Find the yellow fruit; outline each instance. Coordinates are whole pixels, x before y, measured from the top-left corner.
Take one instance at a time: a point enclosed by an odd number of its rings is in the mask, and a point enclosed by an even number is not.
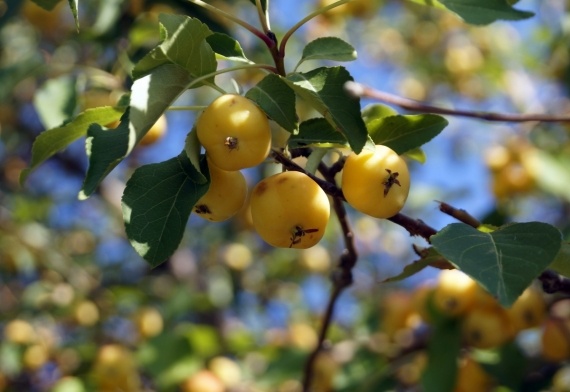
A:
[[[505,309],[500,306],[494,306],[492,307],[474,307],[465,315],[462,321],[462,333],[466,344],[474,348],[485,349],[495,348],[504,344],[514,336],[513,326],[507,314]]]
[[[244,175],[239,171],[229,171],[223,170],[212,164],[209,164],[209,169],[211,182],[208,191],[198,200],[193,209],[196,214],[202,218],[214,222],[218,222],[226,220],[235,215],[244,206],[247,196],[247,185]],[[209,163],[212,163],[210,158]]]
[[[237,363],[231,359],[225,357],[219,356],[214,358],[210,361],[208,366],[210,370],[227,388],[230,388],[238,386],[242,379],[241,369]]]
[[[334,378],[340,367],[338,363],[333,357],[330,352],[325,351],[321,351],[315,359],[313,367],[313,379],[310,391],[321,392],[330,392],[334,390],[333,388]]]
[[[36,338],[36,334],[34,329],[32,325],[28,322],[20,319],[16,319],[11,321],[5,326],[4,331],[4,335],[7,340],[14,343],[19,344],[29,344],[33,342]]]
[[[162,316],[158,310],[149,306],[138,311],[135,317],[135,324],[139,333],[142,338],[150,338],[155,336],[161,333],[163,329],[163,320]]]
[[[271,245],[277,247],[305,249],[317,244],[323,236],[330,216],[330,203],[328,197],[318,184],[305,174],[293,171],[276,174],[262,180],[254,187],[251,197],[251,209],[252,221],[255,229],[262,239]]]
[[[149,146],[155,143],[159,140],[166,134],[167,128],[167,120],[164,114],[159,117],[159,118],[142,138],[139,143],[140,146]]]
[[[423,285],[416,287],[412,295],[412,307],[413,311],[419,315],[424,322],[429,323],[431,322],[431,318],[430,314],[429,307],[433,300],[433,294],[435,290],[435,287],[430,285]]]
[[[117,344],[108,344],[101,347],[98,352],[92,371],[93,378],[99,391],[108,391],[139,392],[141,388],[140,378],[137,372],[136,365],[132,354],[127,348]]]
[[[516,331],[532,328],[541,325],[545,318],[547,310],[545,301],[540,292],[536,289],[528,287],[508,310],[509,317],[511,318],[513,325]]]
[[[314,328],[307,324],[301,323],[295,323],[289,326],[289,345],[298,349],[309,352],[315,348],[318,342],[318,337],[317,333]]]
[[[271,145],[271,133],[269,121],[263,111],[252,101],[242,96],[230,94],[226,94],[213,101],[200,116],[196,123],[196,128],[198,139],[205,149],[208,156],[213,164],[224,170],[233,171],[255,166],[263,162],[269,153]]]
[[[347,202],[358,211],[376,218],[388,218],[394,216],[403,208],[409,192],[410,184],[409,170],[405,161],[396,152],[385,146],[377,145],[374,151],[364,150],[359,154],[350,154],[346,160],[342,174],[342,189]]]
[[[76,320],[80,325],[85,326],[91,326],[95,324],[99,319],[99,311],[95,303],[91,301],[85,300],[76,305],[74,312],[74,316]]]
[[[402,291],[392,291],[385,296],[382,302],[382,322],[381,327],[382,331],[392,338],[400,330],[411,327],[408,322],[410,317],[414,312],[412,297],[409,293]]]
[[[454,270],[444,270],[440,272],[437,284],[434,290],[433,297],[433,303],[436,309],[444,314],[452,317],[456,317],[465,313],[471,305],[475,299],[475,295],[478,288],[477,282],[460,270],[452,269]]]
[[[33,344],[35,345],[28,346],[24,352],[23,357],[23,362],[25,366],[29,369],[34,370],[38,369],[44,365],[48,361],[49,357],[49,353],[47,347],[41,344]]]
[[[476,392],[491,391],[494,381],[489,374],[485,372],[483,368],[475,361],[469,357],[465,357],[460,360],[454,392]]]
[[[552,392],[570,392],[570,366],[566,365],[557,370],[553,377],[552,382]]]
[[[570,358],[570,336],[569,332],[561,321],[554,319],[547,319],[544,324],[541,339],[542,357],[548,361],[554,362],[558,362],[566,360]]]
[[[226,390],[224,385],[220,379],[209,370],[203,369],[196,373],[185,381],[182,386],[181,391],[184,392],[223,392]]]

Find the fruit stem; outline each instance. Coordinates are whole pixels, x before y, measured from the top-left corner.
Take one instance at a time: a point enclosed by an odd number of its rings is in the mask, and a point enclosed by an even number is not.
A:
[[[287,31],[283,37],[279,46],[279,56],[284,59],[285,53],[285,47],[289,39],[295,31],[299,29],[303,25],[315,17],[326,12],[331,9],[339,6],[354,0],[340,0],[327,6],[319,9],[311,13],[302,19],[293,26]]]
[[[262,26],[263,30],[266,34],[272,30],[270,30],[269,11],[268,13],[269,5],[269,0],[266,0],[266,9],[264,12],[261,2],[261,0],[256,0],[256,6],[260,22]]]
[[[236,71],[246,69],[255,69],[253,68],[262,69],[266,69],[274,73],[276,72],[275,67],[265,64],[246,64],[237,66],[225,68],[208,74],[203,75],[193,80],[189,84],[187,88],[189,89],[196,85],[196,84],[204,82],[208,79],[224,73]],[[217,85],[210,83],[205,83],[221,92],[225,94],[225,91],[221,90]]]
[[[210,11],[215,14],[222,16],[230,20],[243,27],[262,40],[269,47],[273,46],[274,42],[265,34],[261,31],[248,23],[218,8],[208,4],[201,0],[186,0],[192,3],[202,7]]]

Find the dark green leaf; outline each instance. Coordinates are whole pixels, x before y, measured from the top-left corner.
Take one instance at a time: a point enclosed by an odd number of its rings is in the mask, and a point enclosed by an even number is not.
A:
[[[447,120],[440,116],[432,114],[422,114],[420,115],[400,115],[377,118],[368,117],[367,128],[370,135],[375,144],[380,144],[388,146],[399,154],[401,154],[423,145],[439,134],[448,124]]]
[[[85,198],[92,194],[96,188],[109,172],[125,158],[164,112],[181,93],[185,91],[192,79],[187,71],[176,65],[167,64],[153,70],[151,74],[136,80],[131,87],[131,96],[129,109],[121,119],[121,124],[114,130],[105,130],[98,126],[89,127],[86,147],[89,158],[89,168],[79,198]]]
[[[261,6],[263,11],[265,12],[267,8],[267,0],[260,0]],[[250,0],[251,3],[255,5],[256,5],[256,0]]]
[[[86,134],[89,125],[94,123],[107,124],[119,119],[124,112],[124,108],[103,107],[88,109],[84,112],[80,114],[71,121],[59,127],[45,131],[36,138],[32,147],[32,157],[30,167],[22,171],[20,178],[21,184],[25,181],[31,171],[58,152],[64,149],[70,144]]]
[[[445,7],[457,14],[468,23],[478,25],[485,25],[500,20],[520,20],[529,18],[535,15],[531,12],[518,10],[514,8],[505,0],[439,0]]]
[[[529,370],[527,366],[528,360],[517,343],[513,341],[500,347],[495,356],[481,356],[484,361],[479,361],[484,370],[488,373],[502,386],[507,387],[513,391],[520,391],[525,376]]]
[[[184,150],[191,163],[194,167],[196,171],[200,174],[201,178],[201,183],[206,182],[207,178],[201,173],[200,162],[200,158],[201,146],[197,136],[197,132],[194,126],[191,131],[187,135],[185,142]]]
[[[345,137],[334,129],[326,119],[322,118],[314,118],[302,122],[299,127],[299,133],[290,137],[288,144],[290,148],[308,147],[314,145],[330,144],[337,145],[346,145],[347,143]]]
[[[228,60],[239,61],[249,63],[251,62],[247,59],[239,42],[232,37],[226,34],[215,32],[207,37],[206,40],[214,52]]]
[[[359,99],[351,97],[344,89],[344,83],[354,80],[344,67],[321,67],[306,73],[294,73],[289,75],[286,80],[296,93],[300,96],[312,107],[320,113],[332,126],[336,130],[342,134],[356,153],[360,152],[368,140],[366,128],[361,116]]]
[[[32,0],[33,2],[42,8],[48,11],[50,11],[54,9],[57,4],[61,2],[61,0]]]
[[[192,76],[196,78],[216,71],[217,65],[214,52],[205,39],[212,34],[208,27],[197,19],[187,17],[182,15],[164,14],[160,14],[159,19],[162,27],[162,31],[165,37],[163,42],[152,50],[136,64],[132,72],[133,78],[137,79],[147,74],[154,69],[162,65],[170,63],[176,64],[183,68]],[[213,77],[209,79],[213,83]]]
[[[127,183],[123,196],[122,205],[127,237],[137,252],[153,267],[159,265],[172,255],[179,245],[185,230],[187,222],[193,207],[198,200],[208,190],[209,184],[202,181],[202,175],[196,171],[184,151],[179,156],[161,163],[146,165],[137,169]],[[208,173],[208,169],[204,167],[201,173]]]
[[[34,97],[34,105],[45,128],[50,129],[59,126],[72,117],[76,102],[76,81],[74,77],[67,75],[56,78],[47,80],[36,93]]]
[[[453,391],[456,379],[457,371],[457,360],[461,349],[462,337],[459,320],[447,319],[437,323],[434,327],[433,333],[428,342],[428,361],[427,366],[422,375],[421,380],[422,390],[425,392],[442,392]]]
[[[69,5],[74,19],[77,31],[79,31],[79,27],[80,29],[78,14],[79,0],[68,0]]]
[[[266,114],[274,121],[287,131],[294,132],[297,128],[297,117],[295,109],[295,94],[289,85],[282,80],[279,76],[273,74],[269,74],[245,94],[246,97],[257,103]]]
[[[299,63],[309,60],[323,60],[346,61],[354,61],[357,57],[357,53],[353,46],[339,38],[335,37],[322,37],[308,43],[303,50],[301,59]]]
[[[466,273],[476,280],[500,301],[502,305],[506,307],[510,306],[541,272],[550,265],[558,253],[562,243],[560,231],[551,225],[538,222],[510,224],[490,233],[485,233],[465,224],[459,223],[450,224],[437,234],[431,237],[431,242],[435,249],[458,268]]]

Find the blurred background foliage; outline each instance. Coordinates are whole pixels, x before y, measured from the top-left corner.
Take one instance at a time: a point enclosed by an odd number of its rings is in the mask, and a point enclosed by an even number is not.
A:
[[[168,262],[152,270],[136,255],[125,238],[119,203],[125,180],[141,164],[165,160],[178,153],[194,120],[194,112],[168,111],[166,133],[154,143],[139,148],[104,181],[97,194],[84,202],[76,199],[87,166],[82,139],[35,171],[23,187],[19,183],[19,172],[28,165],[32,141],[41,132],[91,107],[116,104],[129,87],[129,69],[159,40],[158,13],[169,12],[198,17],[214,30],[235,34],[252,60],[270,59],[260,43],[243,31],[185,1],[83,0],[79,3],[80,29],[78,33],[66,1],[60,1],[49,13],[30,1],[0,1],[0,332],[0,391],[297,391],[305,360],[317,342],[317,333],[329,293],[329,278],[343,245],[336,222],[332,222],[322,243],[304,251],[268,248],[252,231],[247,208],[230,222],[213,224],[192,216],[183,245]],[[346,65],[356,81],[382,90],[444,106],[484,111],[568,113],[570,77],[570,4],[563,0],[523,0],[516,5],[537,12],[535,18],[515,23],[500,22],[484,27],[470,27],[450,12],[401,0],[358,0],[319,17],[301,29],[288,48],[288,69],[295,65],[304,44],[319,36],[340,36],[358,48],[359,60]],[[568,124],[535,123],[508,124],[451,118],[445,133],[425,146],[426,164],[412,163],[412,192],[404,212],[439,229],[452,220],[437,210],[436,199],[465,209],[488,224],[537,219],[557,225],[568,238],[570,203],[570,149]],[[438,271],[429,268],[402,282],[381,284],[417,258],[411,245],[426,245],[390,223],[350,212],[360,257],[353,285],[339,300],[326,350],[317,362],[315,391],[359,391],[413,390],[425,365],[426,325],[419,313],[425,306],[411,306],[420,283],[435,283]],[[305,14],[331,1],[275,1],[271,2],[272,27],[278,36]],[[211,1],[216,6],[255,23],[256,13],[247,1]],[[535,358],[544,327],[540,322],[524,338],[529,358]],[[180,105],[206,105],[214,95],[200,88],[180,98]],[[263,75],[245,71],[228,75],[245,90]],[[276,167],[269,165],[266,172],[246,171],[250,185]],[[541,381],[548,386],[559,364],[544,373]],[[65,101],[62,113],[50,110],[55,99]],[[461,367],[472,366],[467,357]]]

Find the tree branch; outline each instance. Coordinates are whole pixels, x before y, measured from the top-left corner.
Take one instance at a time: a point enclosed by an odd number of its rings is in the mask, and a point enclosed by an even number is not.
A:
[[[570,122],[570,115],[562,116],[543,114],[521,114],[481,112],[445,108],[431,105],[426,103],[405,98],[371,88],[355,82],[346,82],[345,87],[349,94],[355,97],[364,98],[370,98],[400,107],[406,110],[423,113],[431,113],[481,119],[484,120],[498,122],[528,122],[532,121],[541,122]]]

